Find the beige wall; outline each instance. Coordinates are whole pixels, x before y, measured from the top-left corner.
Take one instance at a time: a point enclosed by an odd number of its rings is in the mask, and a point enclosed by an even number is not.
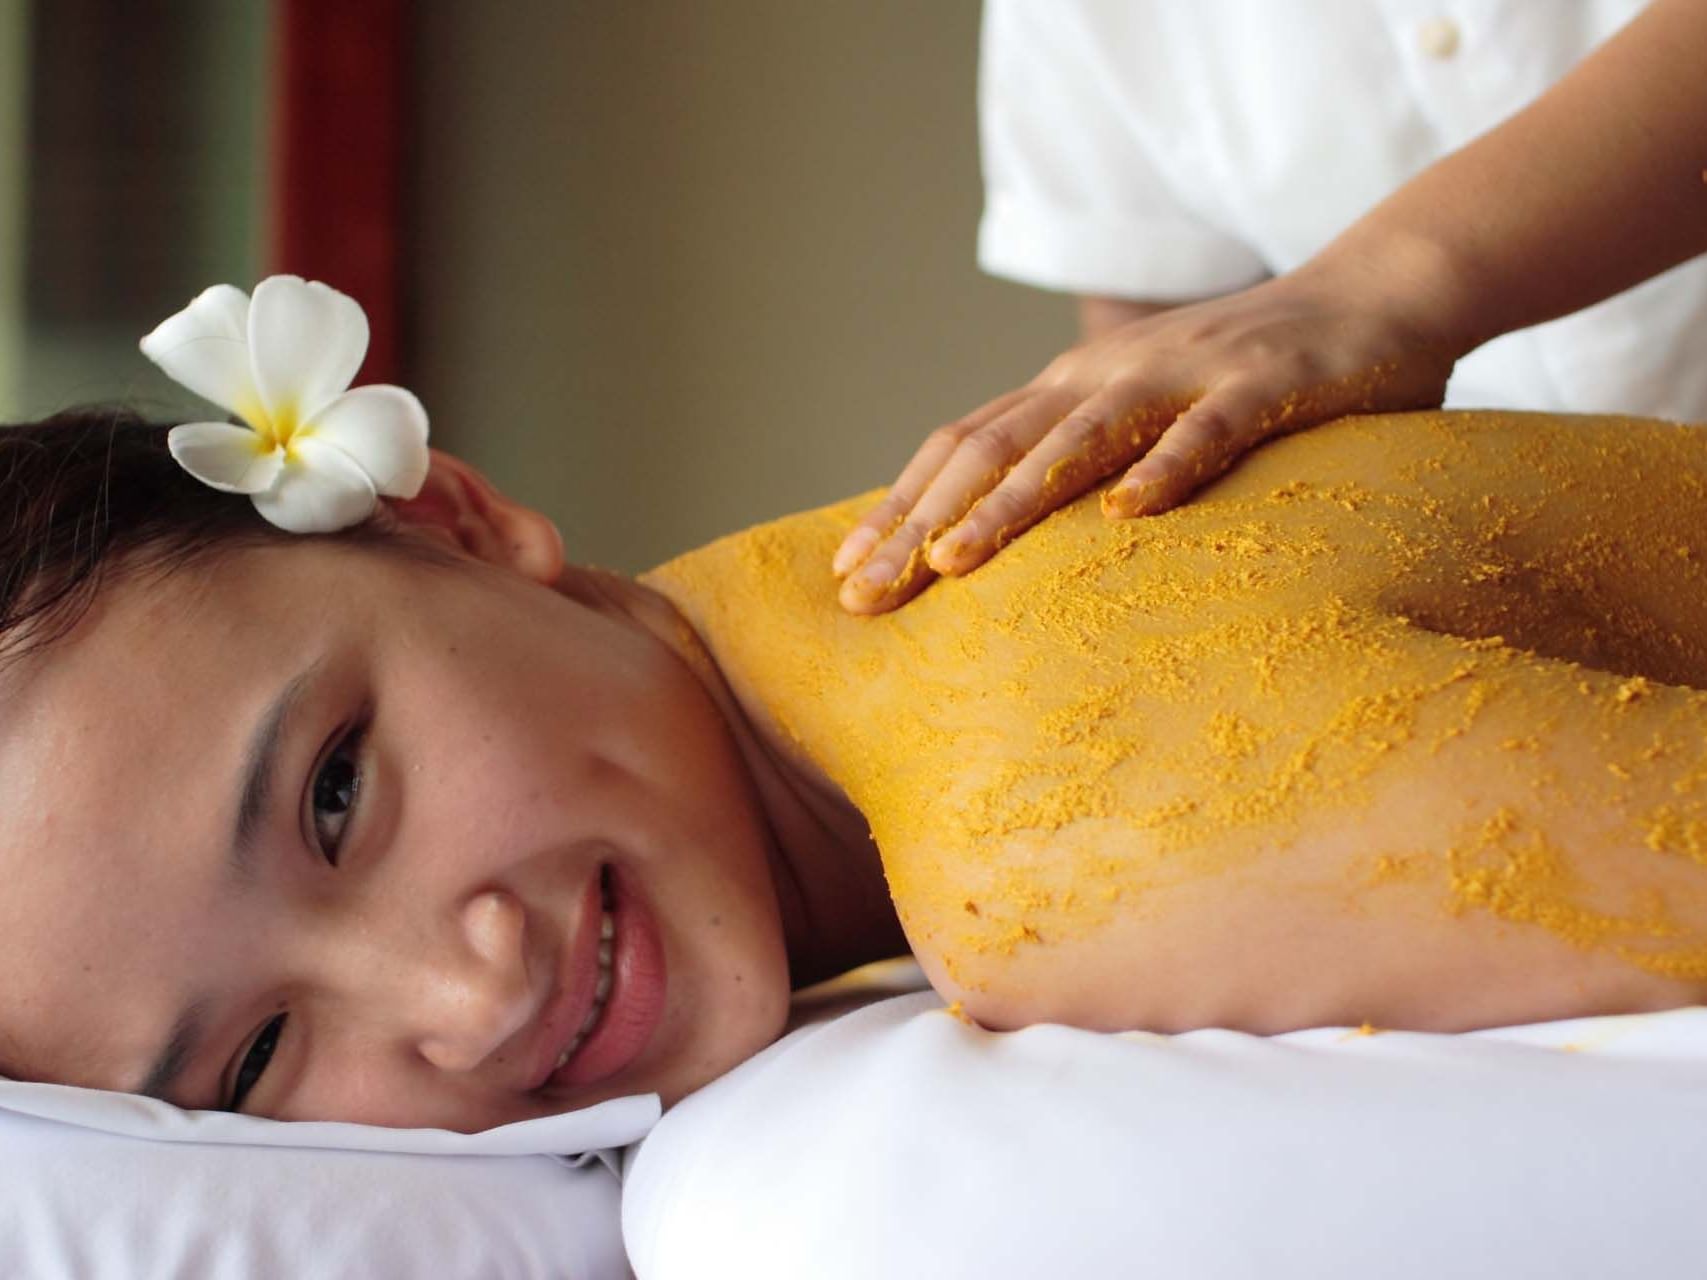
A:
[[[420,5],[411,378],[433,415],[436,438],[560,521],[573,557],[632,571],[737,526],[889,481],[929,428],[1030,376],[1072,336],[1066,301],[979,276],[972,256],[980,197],[975,132],[976,2],[969,0],[524,0],[478,5],[445,1]]]

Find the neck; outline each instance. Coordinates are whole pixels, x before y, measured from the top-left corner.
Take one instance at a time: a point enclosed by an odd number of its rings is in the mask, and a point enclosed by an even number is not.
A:
[[[881,862],[865,819],[833,782],[783,735],[762,705],[745,705],[725,678],[714,650],[664,592],[613,573],[577,566],[566,571],[557,588],[582,604],[642,630],[674,651],[696,676],[723,715],[755,789],[771,837],[768,856],[787,943],[792,983],[797,989],[878,959],[906,953],[909,949],[884,879]]]

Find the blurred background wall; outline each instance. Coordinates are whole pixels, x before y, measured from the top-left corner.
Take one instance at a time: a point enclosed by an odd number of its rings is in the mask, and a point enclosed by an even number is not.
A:
[[[23,274],[22,195],[25,173],[27,77],[25,9],[14,0],[10,3],[0,2],[0,398],[4,398],[18,386],[23,324]]]
[[[574,557],[631,571],[743,524],[888,482],[930,428],[1030,376],[1072,336],[1067,302],[979,276],[972,255],[980,200],[975,119],[977,0],[501,0],[419,0],[411,6],[402,376],[429,406],[436,439],[560,522]],[[266,36],[275,7],[255,0],[154,0],[131,9],[169,27],[201,23],[202,35],[177,34],[179,68],[137,59],[128,70],[141,82],[174,85],[187,113],[169,130],[197,159],[173,172],[199,213],[146,230],[169,269],[144,292],[149,325],[217,278],[248,284],[269,265],[257,257],[267,211],[254,193],[265,169]],[[25,156],[0,159],[0,414],[13,417],[99,394],[170,400],[172,390],[134,357],[134,299],[115,279],[112,333],[69,345],[6,273],[8,235],[20,263],[88,261],[90,230],[49,251],[53,225],[29,218],[31,182],[65,167],[43,153],[42,88],[6,75],[18,62],[39,79],[47,7],[117,8],[117,0],[0,0],[0,150],[28,137]],[[114,235],[142,234],[109,196]],[[234,51],[222,65],[212,40]]]
[[[206,283],[252,280],[260,264],[265,197],[269,7],[249,0],[0,0],[0,416],[0,420],[38,416],[72,403],[121,398],[163,415],[196,409],[197,402],[138,359],[137,339]]]

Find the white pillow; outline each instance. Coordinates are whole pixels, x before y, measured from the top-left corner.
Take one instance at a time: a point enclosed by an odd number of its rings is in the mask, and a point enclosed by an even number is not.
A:
[[[224,1280],[512,1277],[545,1280],[609,1280],[629,1276],[618,1226],[619,1181],[608,1149],[634,1142],[658,1119],[657,1095],[617,1099],[582,1111],[514,1124],[473,1135],[323,1123],[282,1123],[216,1112],[186,1112],[148,1098],[60,1086],[0,1081],[0,1232],[7,1276]]]
[[[930,993],[893,998],[794,1033],[674,1108],[626,1162],[623,1229],[631,1261],[642,1280],[918,1277],[945,1280],[1048,1276],[1191,1277],[1196,1280],[1374,1275],[1386,1280],[1694,1274],[1707,1256],[1707,1214],[1701,1210],[1702,1155],[1707,1152],[1707,1010],[1583,1020],[1457,1036],[1317,1030],[1264,1039],[1220,1030],[1175,1036],[1103,1035],[1048,1025],[1002,1035],[962,1024]]]

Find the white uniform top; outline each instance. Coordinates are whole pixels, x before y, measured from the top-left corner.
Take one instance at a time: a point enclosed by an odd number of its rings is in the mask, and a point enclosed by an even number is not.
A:
[[[1177,301],[1227,292],[1298,266],[1415,172],[1495,125],[1537,96],[1641,9],[1641,0],[1190,0],[986,0],[979,102],[987,199],[979,236],[979,264],[994,274],[1053,289],[1154,301]],[[1449,405],[1639,414],[1707,422],[1707,259],[1697,259],[1583,312],[1496,340],[1461,361],[1448,392]]]

